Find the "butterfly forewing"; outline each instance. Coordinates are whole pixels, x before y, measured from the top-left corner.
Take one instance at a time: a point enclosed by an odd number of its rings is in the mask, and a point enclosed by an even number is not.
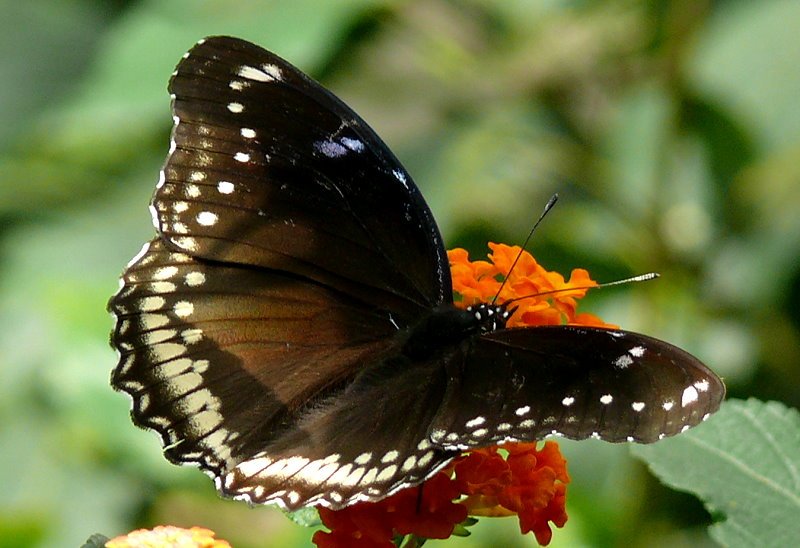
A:
[[[470,339],[462,344],[463,359],[452,363],[447,396],[432,426],[432,440],[449,448],[480,446],[510,440],[537,440],[549,435],[580,439],[592,437],[613,442],[634,441],[648,443],[676,434],[698,423],[718,409],[725,392],[724,386],[717,376],[690,354],[668,343],[639,334],[616,330],[567,326],[553,326],[503,330]]]
[[[170,83],[175,123],[171,151],[152,203],[157,229],[171,246],[199,258],[278,269],[308,277],[378,305],[391,307],[399,325],[407,325],[419,311],[451,298],[450,280],[442,240],[429,210],[410,177],[380,139],[351,109],[287,62],[257,46],[234,38],[214,37],[197,44],[179,64]]]

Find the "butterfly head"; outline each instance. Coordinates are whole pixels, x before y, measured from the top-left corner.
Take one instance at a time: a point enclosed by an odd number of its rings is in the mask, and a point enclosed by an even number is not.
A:
[[[480,304],[467,307],[466,311],[472,315],[481,333],[491,332],[505,328],[507,321],[516,309],[516,306],[510,309],[503,304],[480,303]]]

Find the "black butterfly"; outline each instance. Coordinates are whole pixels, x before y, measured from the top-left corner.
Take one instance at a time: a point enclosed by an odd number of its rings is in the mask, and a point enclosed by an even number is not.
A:
[[[694,357],[668,343],[625,331],[569,326],[505,329],[509,311],[502,305],[460,310],[453,305],[449,266],[441,237],[431,213],[408,173],[371,128],[341,101],[284,60],[253,44],[227,36],[203,39],[183,57],[169,83],[175,121],[169,154],[150,207],[158,235],[129,263],[119,291],[108,304],[117,319],[111,342],[121,354],[111,384],[132,396],[134,423],[158,431],[172,463],[198,463],[225,496],[292,509],[317,504],[338,509],[358,501],[374,501],[430,477],[463,449],[515,440],[537,440],[549,435],[647,443],[679,433],[717,411],[726,389],[719,378]]]

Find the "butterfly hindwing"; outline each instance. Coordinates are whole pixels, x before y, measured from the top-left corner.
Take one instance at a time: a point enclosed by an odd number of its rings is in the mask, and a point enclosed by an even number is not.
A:
[[[262,451],[238,464],[220,479],[222,493],[256,503],[277,503],[284,508],[295,509],[308,504],[339,508],[361,501],[377,501],[401,489],[422,482],[448,463],[457,453],[445,450],[432,444],[428,437],[428,426],[432,421],[446,386],[444,370],[438,360],[415,362],[393,352],[385,361],[367,369],[343,392],[321,402],[306,414],[297,426]]]
[[[121,288],[108,305],[118,321],[111,340],[120,353],[120,361],[112,376],[113,386],[130,394],[134,400],[133,416],[136,423],[157,430],[163,438],[166,456],[175,462],[197,462],[214,473],[222,472],[240,460],[267,447],[276,438],[295,427],[305,407],[353,377],[390,346],[396,329],[386,313],[366,308],[357,301],[313,283],[302,282],[285,274],[203,262],[167,248],[160,240],[152,240],[126,270]]]
[[[720,379],[698,360],[679,348],[651,337],[625,331],[573,326],[550,326],[508,329],[470,338],[463,343],[463,359],[450,365],[448,394],[431,428],[432,441],[450,449],[489,445],[508,440],[533,441],[549,436],[562,436],[574,439],[596,438],[614,442],[634,441],[648,443],[676,434],[700,422],[719,407],[725,391]]]

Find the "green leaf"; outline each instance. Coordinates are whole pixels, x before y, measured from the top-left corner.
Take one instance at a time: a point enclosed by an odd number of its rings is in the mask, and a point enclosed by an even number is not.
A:
[[[305,507],[307,508],[302,508],[293,512],[286,512],[286,516],[292,521],[300,525],[307,527],[319,527],[322,523],[318,511],[315,507]]]
[[[800,425],[800,412],[777,402],[767,402],[752,399],[745,401],[729,399],[709,422],[689,432],[652,445],[633,447],[633,453],[647,463],[655,475],[669,486],[695,494],[704,501],[712,514],[723,520],[709,528],[711,536],[725,546],[800,546]]]
[[[473,533],[467,528],[473,526],[478,523],[479,520],[476,518],[468,516],[462,523],[455,525],[452,535],[454,536],[465,537],[469,536]]]

